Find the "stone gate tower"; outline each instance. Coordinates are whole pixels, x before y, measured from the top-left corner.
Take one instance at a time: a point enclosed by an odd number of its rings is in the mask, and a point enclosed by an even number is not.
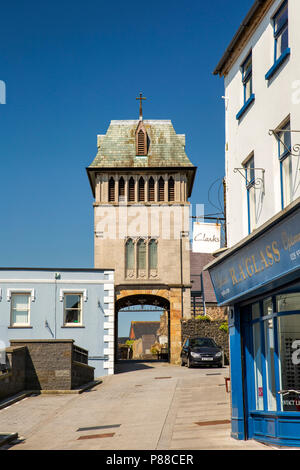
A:
[[[87,171],[94,197],[94,250],[95,268],[115,269],[115,290],[116,294],[114,319],[110,317],[109,339],[112,340],[117,324],[117,312],[126,306],[143,304],[160,306],[169,311],[170,331],[170,361],[178,364],[181,346],[181,318],[190,318],[190,261],[188,232],[189,228],[189,205],[188,198],[191,194],[196,170],[185,153],[185,135],[177,135],[170,120],[143,120],[140,111],[140,119],[112,121],[105,135],[98,135],[98,153]],[[113,341],[109,341],[108,347],[110,363],[113,363]]]

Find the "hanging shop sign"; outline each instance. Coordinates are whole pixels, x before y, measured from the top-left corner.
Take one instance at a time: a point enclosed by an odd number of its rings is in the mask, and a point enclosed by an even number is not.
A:
[[[212,253],[220,249],[221,239],[221,225],[214,223],[199,223],[197,222],[193,224],[193,240],[192,249],[194,253]]]
[[[298,210],[265,232],[260,236],[243,247],[224,260],[209,269],[217,300],[220,305],[228,305],[237,299],[249,297],[251,293],[258,291],[263,292],[265,287],[271,283],[273,288],[281,284],[283,278],[287,281],[295,279],[296,274],[300,268],[300,211]]]

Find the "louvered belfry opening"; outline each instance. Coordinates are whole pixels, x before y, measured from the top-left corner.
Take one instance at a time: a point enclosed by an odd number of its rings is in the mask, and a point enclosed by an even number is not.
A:
[[[138,155],[144,155],[146,154],[145,149],[145,135],[143,130],[141,129],[138,133]]]
[[[148,201],[150,202],[154,202],[155,200],[155,183],[153,177],[151,177],[149,178],[148,187]]]
[[[143,121],[140,121],[136,131],[136,155],[139,156],[147,156],[148,151],[147,144],[147,134]]]
[[[143,178],[142,176],[139,180],[138,187],[138,198],[139,202],[141,202],[145,201],[145,183]]]
[[[159,195],[159,202],[163,202],[164,200],[164,180],[161,176],[158,183]]]
[[[113,177],[112,176],[109,180],[109,202],[114,202],[115,200],[115,182]]]
[[[134,202],[135,200],[135,182],[133,177],[131,177],[129,181],[128,188],[128,201],[130,202]]]
[[[175,183],[173,178],[172,175],[169,179],[168,184],[168,201],[170,202],[174,202],[175,198]]]

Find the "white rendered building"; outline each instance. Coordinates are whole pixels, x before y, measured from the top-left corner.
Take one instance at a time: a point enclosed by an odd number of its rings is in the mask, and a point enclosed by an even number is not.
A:
[[[266,0],[256,1],[216,68],[214,73],[225,77],[226,129],[227,238],[229,248],[246,236],[288,205],[300,195],[299,148],[292,149],[300,140],[300,30],[299,26],[300,10],[300,0]],[[278,144],[278,137],[286,144]],[[290,156],[289,148],[297,156]],[[276,131],[277,135],[271,134],[270,130]],[[282,132],[290,129],[297,132]]]

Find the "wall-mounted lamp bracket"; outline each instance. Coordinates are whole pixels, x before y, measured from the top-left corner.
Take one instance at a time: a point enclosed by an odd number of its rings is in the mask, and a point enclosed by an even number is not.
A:
[[[265,169],[261,168],[251,168],[251,171],[256,172],[261,172],[261,177],[259,177],[249,180],[247,178],[247,169],[243,167],[244,168],[234,168],[234,173],[238,173],[245,179],[247,187],[251,185],[252,186],[256,189],[261,189],[264,195],[265,193],[265,176],[264,178],[265,173]]]
[[[299,144],[295,144],[292,148],[289,148],[285,143],[279,136],[280,133],[300,133],[300,130],[280,129],[272,130],[271,128],[269,131],[269,135],[272,136],[272,135],[276,138],[277,142],[280,142],[288,153],[292,156],[299,157],[300,155],[300,142]]]

